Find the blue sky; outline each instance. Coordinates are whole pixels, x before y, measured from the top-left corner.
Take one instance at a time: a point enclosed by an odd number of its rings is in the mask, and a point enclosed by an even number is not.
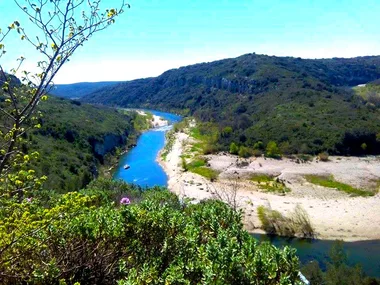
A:
[[[116,24],[105,31],[98,33],[77,52],[69,63],[63,67],[56,79],[55,83],[68,83],[84,81],[125,80],[158,75],[168,69],[190,64],[215,60],[255,52],[261,54],[310,58],[347,57],[380,54],[380,19],[378,15],[380,8],[380,0],[217,0],[130,0],[131,8],[118,18]],[[28,58],[27,69],[33,69],[35,56],[32,49],[28,49],[17,41],[11,39],[8,45],[8,50],[12,49],[2,61],[2,65],[12,65],[12,60],[22,54]],[[4,28],[16,18],[22,23],[28,21],[11,0],[0,0],[0,27]],[[104,6],[111,7],[117,6],[118,0],[103,0]]]

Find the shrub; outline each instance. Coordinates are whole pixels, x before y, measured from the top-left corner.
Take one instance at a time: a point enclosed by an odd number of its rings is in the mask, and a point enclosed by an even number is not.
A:
[[[260,157],[264,154],[263,153],[261,150],[257,149],[253,149],[252,151],[252,155],[256,157]]]
[[[309,218],[307,212],[299,205],[297,205],[293,213],[288,217],[284,216],[279,212],[263,206],[259,206],[257,209],[258,217],[262,225],[262,229],[269,234],[275,234],[292,237],[295,236],[300,236],[306,238],[313,238],[315,234]]]
[[[221,135],[223,138],[227,138],[230,137],[231,133],[232,135],[233,129],[230,127],[228,126],[224,128],[223,129],[221,133]]]
[[[274,179],[274,177],[266,174],[255,174],[250,177],[250,181],[256,182],[258,187],[263,190],[267,192],[273,192],[280,193],[284,194],[291,191],[288,187],[286,187],[285,183],[278,178]]]
[[[276,158],[280,158],[281,156],[280,150],[279,149],[276,143],[277,142],[271,141],[267,144],[266,151],[266,155],[267,157]]]
[[[325,162],[329,161],[329,154],[327,152],[323,152],[318,155],[319,160]]]
[[[250,156],[250,152],[248,148],[243,146],[240,146],[238,154],[241,157],[246,158]]]
[[[230,148],[230,153],[232,154],[236,154],[234,155],[238,154],[239,148],[235,143],[231,143]]]
[[[255,143],[253,147],[255,150],[264,150],[264,146],[263,142],[259,141]]]
[[[177,196],[167,191],[148,190],[142,194],[142,201],[123,205],[106,202],[98,206],[94,206],[99,199],[96,194],[89,196],[77,193],[63,195],[47,208],[36,202],[26,202],[5,215],[0,215],[0,284],[73,284],[78,281],[81,285],[91,284],[255,284],[259,279],[261,284],[300,284],[298,273],[299,262],[294,249],[287,247],[279,249],[268,243],[258,244],[243,228],[240,214],[221,202],[212,200],[193,205],[180,202]],[[102,197],[109,195],[103,192]]]

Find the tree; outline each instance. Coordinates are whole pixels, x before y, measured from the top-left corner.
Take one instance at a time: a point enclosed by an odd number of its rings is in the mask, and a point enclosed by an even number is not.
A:
[[[232,142],[230,146],[230,153],[233,154],[238,154],[239,148],[236,144]]]
[[[250,153],[248,148],[243,146],[240,146],[238,154],[241,157],[246,158],[250,156]]]
[[[277,142],[271,141],[267,144],[266,151],[266,156],[274,158],[279,158],[281,155],[278,147],[276,143]]]
[[[28,188],[27,181],[35,182],[32,173],[25,173],[21,176],[19,171],[25,171],[24,166],[32,157],[21,155],[17,148],[18,144],[23,138],[25,131],[30,127],[41,127],[38,120],[40,114],[36,113],[36,108],[39,102],[47,99],[47,94],[53,86],[53,80],[60,69],[70,58],[77,49],[81,46],[95,33],[103,30],[115,22],[115,18],[129,5],[122,2],[120,8],[108,9],[100,13],[100,0],[68,0],[64,1],[56,0],[38,0],[33,3],[29,1],[14,0],[15,4],[28,16],[32,24],[36,26],[42,35],[32,35],[27,33],[23,25],[16,21],[10,24],[5,31],[0,29],[0,60],[6,52],[4,42],[11,32],[18,32],[21,41],[26,42],[36,48],[42,58],[37,64],[39,72],[33,73],[21,69],[25,59],[22,55],[18,60],[18,66],[10,70],[10,75],[4,71],[4,67],[0,64],[0,83],[2,87],[0,93],[0,118],[1,122],[0,131],[0,178],[3,183],[8,185],[13,184],[19,190]],[[10,178],[9,173],[19,172]],[[16,75],[21,76],[21,82],[17,80]],[[34,156],[39,155],[35,152]]]

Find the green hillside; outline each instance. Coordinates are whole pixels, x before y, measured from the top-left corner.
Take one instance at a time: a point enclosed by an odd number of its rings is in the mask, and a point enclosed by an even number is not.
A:
[[[115,85],[121,82],[106,81],[104,82],[84,82],[69,84],[58,84],[54,85],[54,88],[49,92],[53,95],[60,97],[73,99],[74,98],[80,98],[86,95],[94,92],[102,88]]]
[[[204,122],[212,122],[218,127],[219,133],[217,149],[227,150],[231,142],[251,147],[260,140],[266,145],[271,140],[282,146],[283,153],[318,153],[322,151],[338,154],[349,154],[354,155],[372,153],[380,153],[380,147],[375,137],[380,131],[380,111],[376,108],[372,108],[348,87],[369,82],[380,78],[380,57],[363,57],[347,59],[321,59],[315,60],[286,57],[278,57],[252,54],[248,54],[235,58],[189,66],[167,71],[158,77],[131,81],[104,88],[83,97],[84,101],[88,102],[115,105],[126,107],[144,107],[175,111],[194,116]],[[223,131],[228,126],[233,130],[224,136]],[[365,144],[365,148],[360,147]]]
[[[27,134],[21,149],[25,152],[39,151],[40,157],[33,162],[33,167],[39,175],[47,175],[48,181],[44,184],[45,188],[63,192],[76,190],[82,188],[98,175],[99,166],[107,162],[107,156],[118,148],[134,142],[137,134],[135,122],[138,115],[134,113],[125,114],[120,111],[105,107],[82,104],[77,101],[71,101],[52,97],[38,107],[43,114],[40,129],[35,129]]]
[[[358,86],[354,88],[355,92],[365,100],[369,106],[374,107],[380,107],[380,79],[375,81],[374,81],[364,85]]]

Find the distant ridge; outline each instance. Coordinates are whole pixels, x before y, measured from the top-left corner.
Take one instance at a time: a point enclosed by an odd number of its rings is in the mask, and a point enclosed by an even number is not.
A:
[[[283,145],[287,152],[317,153],[323,151],[338,154],[357,154],[380,153],[380,143],[375,139],[380,130],[380,109],[368,105],[364,99],[354,93],[353,86],[380,79],[380,56],[369,56],[352,58],[308,59],[259,55],[253,53],[244,55],[239,57],[192,65],[170,70],[155,78],[139,79],[101,88],[84,96],[83,101],[126,107],[138,107],[153,108],[190,114],[203,121],[213,123],[222,134],[225,127],[231,127],[233,131],[227,136],[220,135],[216,148],[227,150],[231,142],[252,147],[256,141],[261,141],[265,144],[272,140]]]
[[[72,99],[77,99],[94,92],[102,88],[111,86],[120,83],[120,81],[105,81],[103,82],[84,82],[69,84],[56,84],[52,90],[49,92],[53,95],[60,97]]]

